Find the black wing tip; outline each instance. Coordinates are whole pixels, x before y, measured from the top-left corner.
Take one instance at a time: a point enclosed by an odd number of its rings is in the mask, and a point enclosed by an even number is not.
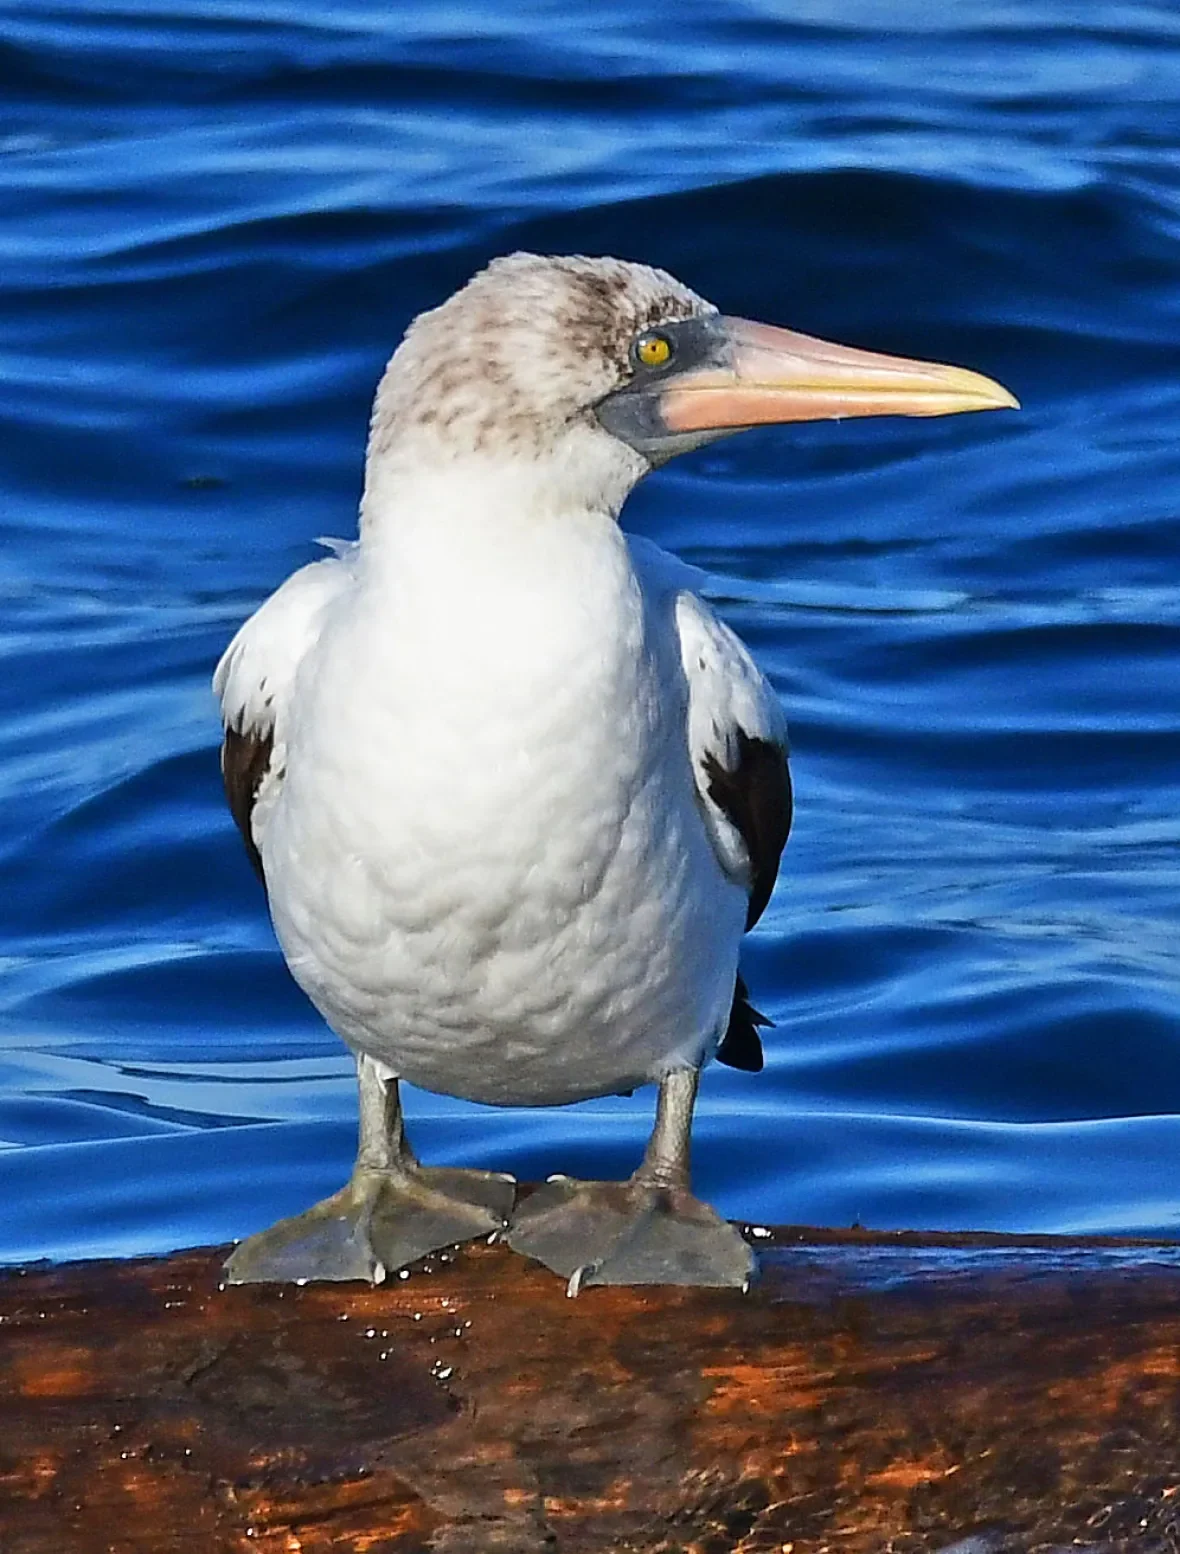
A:
[[[708,796],[739,831],[748,853],[751,871],[746,927],[747,931],[759,920],[772,894],[782,853],[792,825],[793,797],[786,747],[778,742],[751,735],[738,726],[733,732],[738,762],[731,770],[722,765],[715,752],[707,750],[701,761]]]
[[[221,768],[227,803],[241,835],[250,861],[259,879],[266,886],[262,860],[252,834],[251,818],[258,791],[269,766],[273,750],[273,735],[246,732],[229,725],[225,730],[221,754]]]

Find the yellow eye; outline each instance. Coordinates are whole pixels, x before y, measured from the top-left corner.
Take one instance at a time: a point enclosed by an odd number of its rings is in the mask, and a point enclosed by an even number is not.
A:
[[[649,367],[658,367],[664,365],[672,356],[672,347],[670,342],[664,335],[657,333],[648,333],[639,337],[635,346],[635,354],[640,363]]]

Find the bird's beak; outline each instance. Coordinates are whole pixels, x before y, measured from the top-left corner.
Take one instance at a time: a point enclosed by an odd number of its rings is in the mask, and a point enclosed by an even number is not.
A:
[[[831,343],[777,327],[717,315],[669,326],[666,332],[678,348],[666,369],[636,378],[598,406],[599,420],[655,462],[723,434],[767,424],[885,415],[934,416],[968,411],[1019,407],[1017,399],[997,382],[965,368],[894,357]]]
[[[1013,395],[993,380],[964,368],[889,356],[838,345],[784,329],[734,318],[720,320],[731,348],[729,363],[671,375],[659,402],[662,416],[671,433],[748,428],[764,424],[879,415],[934,416],[967,411],[1019,407]]]

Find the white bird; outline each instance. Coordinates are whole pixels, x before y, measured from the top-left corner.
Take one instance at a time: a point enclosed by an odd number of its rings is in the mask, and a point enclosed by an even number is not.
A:
[[[372,414],[358,542],[293,574],[238,631],[215,672],[224,726],[222,764],[229,804],[265,886],[276,934],[294,978],[357,1058],[361,1139],[352,1179],[336,1196],[241,1243],[226,1264],[230,1281],[368,1278],[370,1282],[441,1246],[504,1229],[511,1245],[580,1284],[665,1282],[745,1286],[753,1254],[735,1230],[689,1192],[688,1142],[699,1071],[714,1056],[748,1070],[762,1067],[758,1023],[738,972],[739,941],[767,904],[791,820],[786,731],[780,704],[741,643],[694,592],[697,573],[617,525],[627,494],[655,465],[723,434],[768,422],[880,414],[933,415],[1016,404],[1000,385],[966,370],[881,356],[730,318],[663,271],[617,260],[515,254],[494,262],[445,303],[414,320],[383,374]],[[626,1183],[553,1180],[517,1206],[510,1176],[420,1166],[406,1141],[398,1096],[400,1078],[434,1091],[496,1105],[555,1105],[658,1083],[657,1119],[642,1164]]]

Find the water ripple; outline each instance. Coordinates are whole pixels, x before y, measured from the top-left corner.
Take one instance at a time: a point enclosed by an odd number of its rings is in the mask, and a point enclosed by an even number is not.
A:
[[[1175,1232],[1180,1079],[1175,946],[1180,874],[1177,368],[1180,343],[1180,21],[1169,6],[968,0],[951,8],[898,0],[885,31],[868,0],[706,0],[689,14],[657,0],[488,4],[191,0],[124,6],[26,4],[0,19],[0,150],[11,217],[0,234],[0,598],[0,965],[0,1258],[128,1253],[239,1235],[339,1184],[353,1144],[348,1060],[287,978],[219,790],[208,672],[236,623],[327,534],[352,531],[369,395],[405,321],[505,248],[622,253],[667,265],[726,308],[878,348],[966,362],[1012,383],[1026,409],[1003,419],[809,426],[748,435],[664,471],[637,492],[628,522],[711,572],[714,596],[772,674],[792,720],[799,810],[782,883],[746,955],[756,1000],[776,1018],[765,1075],[708,1074],[698,1155],[701,1187],[736,1217],[878,1226]],[[628,1170],[649,1122],[646,1097],[541,1114],[495,1113],[415,1094],[416,1138],[429,1158],[505,1166],[527,1176]]]

